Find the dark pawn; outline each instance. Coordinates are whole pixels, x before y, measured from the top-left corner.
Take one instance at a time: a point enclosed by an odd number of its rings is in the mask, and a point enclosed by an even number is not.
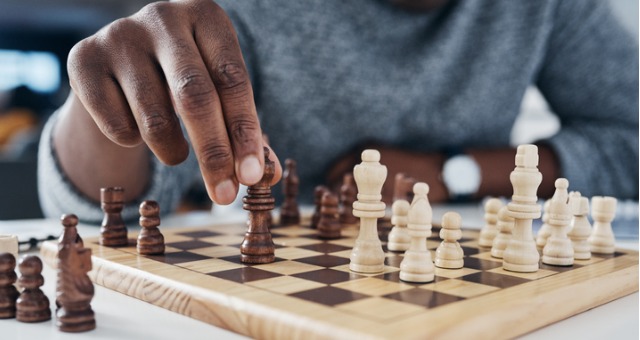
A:
[[[101,233],[99,241],[101,245],[113,247],[128,246],[127,230],[121,216],[121,213],[124,206],[124,189],[120,187],[114,187],[110,188],[101,188],[101,207],[105,214],[101,227]]]
[[[311,219],[311,223],[310,228],[315,229],[316,229],[320,218],[321,201],[323,196],[325,192],[330,192],[329,188],[323,185],[320,185],[315,187],[314,192],[314,201],[315,209]]]
[[[17,281],[17,276],[15,272],[16,260],[12,253],[2,253],[0,256],[0,319],[5,319],[14,318],[16,315],[16,301],[19,295],[19,293],[13,284]]]
[[[248,187],[247,194],[243,199],[243,209],[249,210],[248,230],[241,245],[241,261],[244,263],[259,264],[264,263],[270,263],[275,261],[275,247],[270,233],[271,221],[271,210],[273,210],[275,201],[271,193],[271,188],[270,184],[275,172],[275,167],[274,163],[268,159],[269,149],[265,147],[264,150],[265,163],[264,174],[261,180],[253,186]]]
[[[19,286],[24,288],[17,300],[16,307],[16,318],[18,321],[32,323],[46,321],[51,319],[51,314],[49,300],[44,294],[40,288],[44,283],[44,279],[41,274],[43,267],[41,260],[37,256],[30,255],[25,257],[20,261],[19,268],[21,275],[18,281]]]
[[[325,192],[322,198],[321,203],[320,219],[317,226],[318,232],[318,237],[326,239],[336,239],[341,237],[341,225],[338,216],[338,198],[330,192]]]
[[[416,183],[415,179],[406,175],[405,173],[396,173],[394,180],[393,203],[397,200],[402,199],[412,203],[413,197],[413,187]]]
[[[340,223],[349,225],[358,223],[359,219],[353,215],[353,204],[357,199],[357,187],[353,175],[350,173],[344,175],[343,179],[343,183],[340,189],[340,203],[341,203],[339,215],[340,217]]]
[[[158,227],[160,224],[160,219],[159,214],[160,210],[157,201],[148,200],[141,203],[139,209],[140,216],[139,223],[142,228],[137,240],[137,250],[140,255],[154,255],[163,254],[165,250],[164,238]]]
[[[285,164],[285,170],[283,176],[283,191],[285,198],[280,210],[280,225],[284,226],[291,225],[298,225],[300,222],[300,214],[297,199],[299,184],[299,178],[296,169],[296,162],[291,159],[286,159]]]
[[[79,234],[78,235],[77,229],[78,219],[76,215],[72,214],[66,214],[61,216],[61,223],[63,226],[63,230],[61,235],[59,239],[59,245],[68,241],[75,243],[78,247],[83,248],[84,246],[83,241]]]

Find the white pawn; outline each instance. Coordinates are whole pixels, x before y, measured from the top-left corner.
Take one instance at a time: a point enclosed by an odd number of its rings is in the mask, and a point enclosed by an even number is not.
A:
[[[479,240],[479,246],[484,247],[492,247],[493,241],[498,234],[497,221],[497,215],[500,209],[503,205],[502,200],[495,198],[491,198],[485,203],[484,208],[485,212],[484,216],[485,224],[480,233]]]
[[[536,243],[538,250],[542,250],[546,244],[548,238],[551,234],[551,228],[548,224],[548,213],[551,202],[551,198],[544,203],[543,207],[542,222],[543,222],[541,227],[537,234]]]
[[[594,221],[592,234],[588,239],[592,252],[602,254],[613,254],[615,251],[615,238],[612,230],[611,223],[615,217],[617,201],[615,198],[607,196],[594,196],[591,201],[592,205],[592,217]]]
[[[403,199],[397,199],[392,206],[392,213],[391,222],[394,226],[388,236],[387,248],[392,251],[406,251],[409,247],[411,242],[411,238],[407,231],[408,215],[410,207],[410,203]]]
[[[505,250],[511,238],[515,222],[513,218],[509,216],[507,207],[503,206],[498,213],[498,220],[497,225],[499,232],[493,242],[491,252],[491,256],[497,258],[502,258]]]
[[[580,193],[576,192],[571,194],[570,195],[570,205],[571,205],[574,217],[571,223],[571,229],[568,235],[572,241],[574,252],[574,259],[581,260],[587,260],[591,258],[591,253],[590,246],[587,240],[591,233],[591,225],[587,216],[589,212],[589,201],[587,197],[581,197]]]
[[[411,237],[411,244],[409,249],[405,252],[403,261],[400,266],[400,279],[404,281],[413,282],[424,283],[433,281],[435,277],[435,270],[430,253],[427,247],[427,239],[431,234],[431,228],[432,210],[429,202],[427,196],[429,188],[426,183],[420,182],[415,184],[413,188],[414,196],[408,215],[408,232]]]
[[[443,240],[436,250],[435,265],[437,267],[451,269],[458,269],[463,267],[464,263],[463,259],[464,255],[463,250],[458,241],[462,237],[461,224],[461,217],[458,213],[452,212],[446,212],[442,218],[442,228],[440,231],[440,238]]]
[[[572,216],[569,200],[568,188],[569,182],[564,178],[560,178],[555,181],[556,190],[551,200],[548,216],[548,224],[551,230],[551,234],[547,240],[542,253],[542,262],[549,265],[564,266],[569,266],[574,264],[574,254],[573,245],[567,235]]]

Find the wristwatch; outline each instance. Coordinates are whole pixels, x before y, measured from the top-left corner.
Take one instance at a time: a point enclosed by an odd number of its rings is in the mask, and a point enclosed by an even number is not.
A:
[[[473,157],[463,153],[454,153],[444,162],[442,172],[442,179],[449,193],[449,199],[453,202],[463,202],[470,201],[478,190],[481,183],[481,171],[479,166]]]

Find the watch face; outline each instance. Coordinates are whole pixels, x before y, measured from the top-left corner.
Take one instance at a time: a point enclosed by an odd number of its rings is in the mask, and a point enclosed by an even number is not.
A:
[[[443,179],[450,193],[454,195],[466,195],[476,193],[480,185],[481,177],[480,168],[473,158],[467,155],[457,155],[447,160],[443,167]]]

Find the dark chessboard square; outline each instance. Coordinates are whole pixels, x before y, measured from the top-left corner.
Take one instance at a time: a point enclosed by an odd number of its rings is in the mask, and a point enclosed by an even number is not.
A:
[[[530,280],[522,278],[509,275],[505,275],[497,273],[489,272],[477,272],[472,274],[466,275],[459,278],[458,279],[465,281],[477,283],[485,285],[497,287],[502,288],[506,288],[518,285],[524,283],[529,282]]]
[[[334,267],[350,263],[350,260],[346,258],[330,255],[326,255],[321,255],[304,258],[298,259],[294,261],[325,267]]]
[[[309,280],[314,282],[318,282],[326,284],[333,284],[361,278],[365,278],[365,276],[359,275],[352,272],[348,272],[340,271],[329,269],[321,269],[318,270],[307,272],[291,275],[292,276]]]
[[[416,283],[408,282],[400,280],[400,272],[398,271],[393,271],[395,272],[390,272],[374,276],[374,278],[378,278],[387,281],[399,283],[401,282],[407,284],[418,286],[424,285],[426,283]],[[434,282],[439,282],[444,281],[449,279],[445,277],[435,276]]]
[[[237,255],[228,256],[224,257],[220,257],[219,259],[234,263],[239,264],[250,266],[258,266],[263,264],[255,264],[243,263],[241,260],[241,254],[237,254]],[[274,262],[286,261],[285,260],[285,259],[277,257],[276,256]]]
[[[175,234],[179,235],[196,238],[200,238],[216,236],[220,235],[220,233],[205,230],[201,230],[199,231],[185,232],[177,233]]]
[[[181,251],[183,252],[178,252],[168,253],[161,255],[156,255],[144,256],[153,260],[169,264],[174,264],[190,262],[202,260],[209,259],[210,257],[198,254],[191,253],[186,251]]]
[[[190,250],[194,249],[205,248],[215,246],[215,244],[210,243],[197,240],[191,240],[189,241],[174,242],[172,243],[166,243],[166,246],[168,246],[179,249],[184,250]]]
[[[625,255],[627,253],[616,251],[612,254],[608,254],[592,253],[592,256],[595,257],[602,258],[606,259],[613,258]]]
[[[370,296],[331,286],[327,286],[310,290],[289,294],[291,296],[329,306],[333,306],[344,303],[351,302],[369,297]]]
[[[464,262],[464,267],[483,271],[493,269],[502,266],[502,262],[485,260],[473,257],[465,257]],[[469,255],[466,252],[465,255]]]
[[[209,273],[208,275],[232,281],[239,283],[243,283],[266,279],[282,276],[283,275],[272,272],[259,269],[255,267],[244,267],[219,272]]]
[[[351,249],[351,248],[334,244],[330,243],[322,242],[324,243],[316,243],[298,247],[300,248],[314,251],[327,254],[330,253],[347,250]]]
[[[463,252],[465,256],[469,256],[478,254],[479,252],[480,254],[480,250],[479,248],[469,247],[462,246]]]
[[[399,301],[430,308],[434,308],[458,301],[464,300],[464,298],[430,290],[418,288],[414,288],[383,296],[383,297]]]

